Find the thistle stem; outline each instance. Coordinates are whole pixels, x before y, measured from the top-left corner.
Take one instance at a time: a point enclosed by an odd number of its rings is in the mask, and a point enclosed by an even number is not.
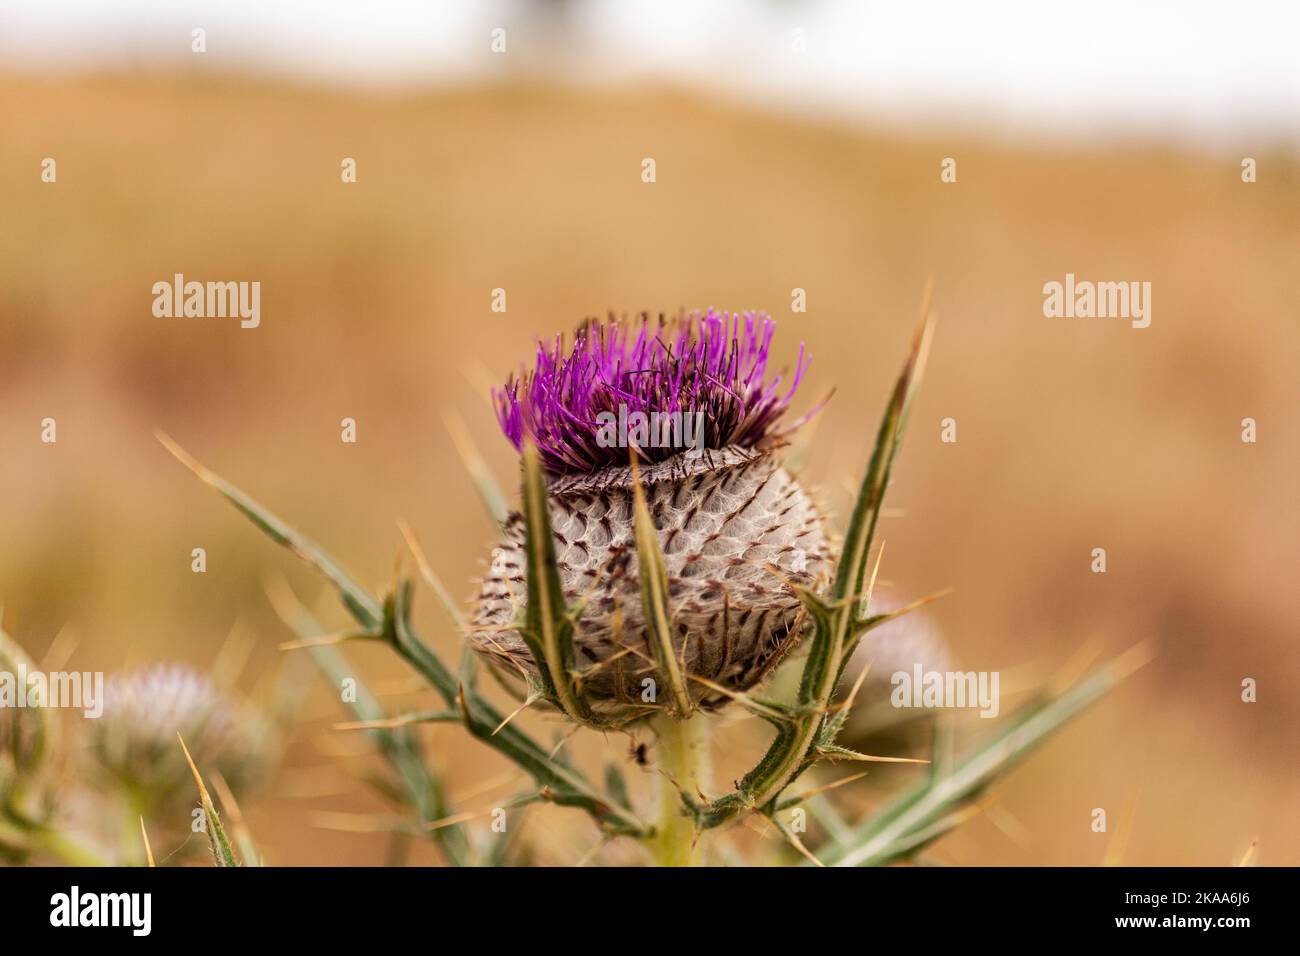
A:
[[[699,713],[686,719],[658,717],[651,723],[658,737],[656,755],[660,777],[659,790],[659,815],[655,836],[649,841],[657,863],[662,866],[691,866],[697,863],[696,841],[699,834],[693,817],[688,814],[682,798],[683,793],[696,800],[706,788],[709,769],[709,747],[707,717]]]

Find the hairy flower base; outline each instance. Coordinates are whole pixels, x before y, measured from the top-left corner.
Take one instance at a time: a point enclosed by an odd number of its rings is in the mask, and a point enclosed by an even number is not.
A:
[[[675,650],[685,672],[737,692],[755,685],[799,639],[804,628],[804,611],[793,586],[816,587],[825,582],[831,556],[819,513],[799,484],[781,465],[776,455],[733,446],[720,450],[687,451],[641,471],[641,480],[667,568]],[[550,486],[549,504],[561,581],[568,603],[583,605],[574,640],[582,694],[600,714],[629,720],[648,712],[646,691],[662,704],[667,684],[657,668],[642,609],[633,526],[632,476],[628,466],[554,479]],[[505,524],[506,539],[495,549],[483,584],[470,638],[476,649],[510,670],[538,671],[517,626],[526,600],[524,521],[514,513]],[[687,680],[692,699],[704,708],[723,705],[728,697],[698,680]]]

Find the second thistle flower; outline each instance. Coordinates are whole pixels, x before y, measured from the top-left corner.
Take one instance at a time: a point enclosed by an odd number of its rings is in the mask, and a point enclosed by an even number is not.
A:
[[[205,673],[179,663],[156,663],[143,668],[111,675],[106,685],[104,715],[91,726],[91,753],[106,777],[124,792],[137,812],[160,812],[185,821],[194,803],[193,780],[178,743],[178,732],[199,762],[221,774],[236,793],[260,777],[270,727],[249,704],[222,691]]]

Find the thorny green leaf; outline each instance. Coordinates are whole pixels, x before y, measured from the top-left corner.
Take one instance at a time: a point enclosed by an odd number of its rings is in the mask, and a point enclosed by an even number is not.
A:
[[[658,540],[658,535],[649,511],[641,484],[638,464],[634,455],[631,461],[634,508],[634,527],[642,605],[647,628],[651,633],[657,668],[667,681],[677,719],[685,719],[691,714],[692,704],[672,640],[672,622],[668,602],[669,591],[665,564]]]
[[[801,679],[794,723],[777,727],[777,735],[758,765],[742,778],[737,789],[704,808],[695,808],[702,828],[720,825],[743,810],[765,808],[818,757],[814,747],[831,743],[825,729],[837,719],[828,710],[836,685],[863,629],[857,613],[866,577],[867,560],[892,465],[900,446],[910,404],[922,375],[932,328],[927,302],[910,354],[892,392],[858,496],[830,594],[825,599],[803,589],[799,592],[813,625],[813,635]]]
[[[204,816],[205,829],[208,836],[215,867],[240,867],[239,861],[220,821],[219,816],[197,768],[179,732],[177,735],[186,759],[195,779]]]
[[[368,731],[401,781],[403,793],[400,798],[413,806],[421,822],[428,823],[451,816],[454,812],[440,777],[429,769],[424,760],[418,740],[407,728],[379,728]],[[316,644],[305,647],[313,662],[332,688],[338,688],[347,679],[354,681],[355,693],[345,704],[357,721],[369,723],[384,720],[388,715],[336,645]],[[432,832],[431,836],[454,866],[469,864],[469,846],[464,827],[450,826]],[[298,603],[279,601],[276,608],[290,628],[305,639],[321,632],[321,626],[310,613]]]
[[[607,831],[643,837],[654,831],[632,813],[610,803],[577,770],[555,758],[512,723],[496,732],[505,718],[468,684],[463,684],[417,636],[406,618],[411,582],[403,581],[390,599],[402,612],[385,621],[385,607],[361,587],[330,557],[230,483],[206,469],[166,436],[158,435],[161,442],[207,484],[215,488],[268,535],[324,574],[337,587],[344,607],[362,627],[370,631],[382,626],[400,655],[435,687],[448,706],[458,707],[471,734],[522,766],[540,785],[554,787],[554,802],[584,808]],[[340,671],[340,676],[351,676],[337,651],[328,645],[310,648],[318,662],[324,659]],[[381,719],[384,715],[381,709],[368,715],[358,714],[359,719]]]
[[[579,722],[586,722],[591,718],[590,708],[582,697],[574,677],[574,622],[569,614],[561,584],[549,511],[547,491],[536,447],[529,443],[523,451],[523,511],[526,532],[527,596],[524,625],[521,633],[537,664],[545,697],[556,704],[568,717]]]
[[[943,824],[959,806],[976,797],[989,782],[1012,767],[1057,729],[1101,697],[1151,658],[1147,646],[1139,645],[1058,695],[1052,695],[1022,708],[1007,721],[1007,725],[978,744],[948,772],[936,774],[898,798],[855,830],[851,846],[833,848],[825,861],[828,865],[851,866],[881,865],[922,848],[948,830]]]

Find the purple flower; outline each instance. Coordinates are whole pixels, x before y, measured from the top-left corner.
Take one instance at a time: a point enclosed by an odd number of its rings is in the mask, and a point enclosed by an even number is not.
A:
[[[538,446],[543,464],[553,474],[587,473],[628,462],[630,445],[645,463],[666,460],[682,450],[681,444],[608,440],[612,422],[636,421],[636,416],[673,416],[694,430],[694,447],[718,449],[734,446],[756,449],[774,446],[809,416],[780,431],[776,428],[808,365],[802,343],[793,375],[783,388],[784,373],[768,377],[767,364],[776,322],[764,312],[722,313],[711,310],[653,321],[645,314],[635,320],[588,320],[576,330],[571,348],[558,335],[549,349],[539,341],[534,369],[512,377],[492,395],[502,429],[518,450],[527,437]]]

